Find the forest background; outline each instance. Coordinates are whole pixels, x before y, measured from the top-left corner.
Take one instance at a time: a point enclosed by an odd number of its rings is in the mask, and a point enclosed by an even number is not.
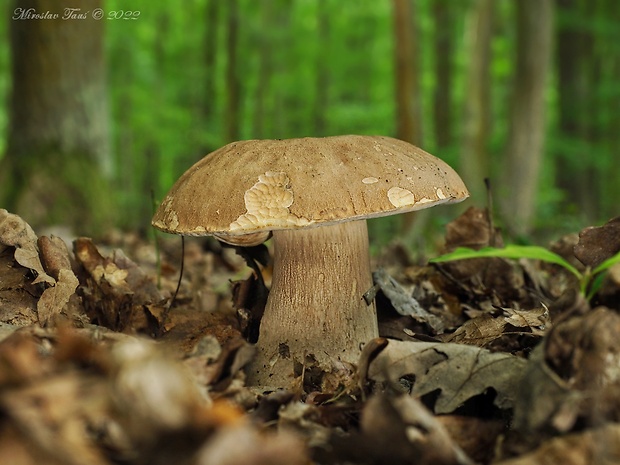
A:
[[[484,178],[490,178],[496,221],[516,239],[539,240],[603,222],[620,213],[620,1],[604,0],[187,0],[179,3],[111,0],[6,0],[0,3],[0,206],[20,214],[36,228],[62,223],[78,233],[97,237],[110,227],[148,231],[154,205],[181,174],[203,155],[233,140],[260,138],[283,138],[356,133],[386,135],[407,140],[448,161],[462,176],[473,194],[468,203],[423,216],[374,220],[370,226],[376,245],[398,235],[409,237],[421,230],[432,231],[468,205],[485,206],[489,203]],[[38,15],[59,14],[60,19],[27,16],[28,7]]]

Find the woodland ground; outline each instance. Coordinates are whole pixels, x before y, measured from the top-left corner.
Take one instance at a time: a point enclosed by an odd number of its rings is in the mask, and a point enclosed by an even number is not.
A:
[[[15,465],[44,464],[331,464],[620,464],[620,264],[588,282],[584,290],[596,289],[587,301],[577,277],[558,265],[538,261],[484,258],[423,265],[412,263],[404,247],[393,244],[374,259],[374,295],[378,308],[381,337],[366,344],[357,368],[344,366],[336,373],[317,372],[310,365],[287,388],[268,392],[246,386],[243,368],[250,358],[264,294],[257,271],[269,285],[270,267],[263,247],[241,255],[211,239],[186,240],[183,278],[175,297],[181,262],[180,239],[158,235],[159,248],[136,235],[115,233],[96,243],[84,237],[66,242],[57,236],[36,235],[22,219],[0,209],[0,463]],[[587,277],[589,271],[620,250],[620,220],[563,237],[549,246]],[[463,246],[478,248],[502,243],[501,235],[490,226],[486,211],[471,209],[446,227],[445,250]]]

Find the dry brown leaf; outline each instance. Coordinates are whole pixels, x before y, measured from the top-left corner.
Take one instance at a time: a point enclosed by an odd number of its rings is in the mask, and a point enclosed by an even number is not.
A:
[[[505,314],[504,321],[514,327],[519,328],[523,328],[535,335],[540,336],[544,335],[546,329],[547,329],[550,322],[548,309],[544,307],[527,310],[523,310],[506,308],[502,309]]]
[[[391,340],[388,345],[370,365],[369,375],[370,379],[380,382],[398,383],[402,378],[415,379],[410,390],[412,396],[421,396],[434,391],[440,390],[434,409],[436,413],[451,413],[467,400],[492,388],[496,391],[495,405],[502,409],[512,408],[516,394],[516,387],[527,362],[523,359],[504,353],[494,353],[474,346],[450,343],[435,343]]]
[[[361,413],[360,432],[354,430],[345,435],[332,431],[327,447],[319,443],[313,443],[318,463],[372,465],[386,464],[395,465],[472,465],[472,461],[452,439],[441,423],[422,403],[410,396],[378,394],[370,398],[365,404]]]
[[[419,322],[428,324],[432,328],[435,333],[442,333],[444,329],[444,324],[440,318],[424,309],[413,296],[409,293],[393,278],[383,269],[373,272],[373,280],[383,293],[389,300],[396,311],[403,316],[409,316]]]
[[[410,463],[411,457],[416,457],[415,463],[421,465],[435,465],[442,464],[469,465],[474,464],[462,450],[451,438],[441,423],[417,400],[409,396],[403,395],[395,397],[390,397],[383,395],[378,395],[371,398],[367,403],[362,413],[361,428],[368,441],[372,442],[386,462]]]
[[[527,442],[536,445],[547,435],[570,432],[576,427],[596,426],[606,421],[620,421],[620,369],[620,342],[617,337],[620,332],[620,316],[615,312],[603,307],[599,307],[582,315],[578,314],[557,323],[530,355],[518,392],[514,412],[513,426]]]
[[[154,332],[162,321],[153,322],[152,314],[147,312],[146,305],[158,303],[163,300],[155,284],[139,267],[120,252],[116,251],[111,257],[104,257],[89,238],[79,238],[73,242],[76,259],[83,269],[79,279],[82,284],[80,290],[86,312],[93,322],[112,329],[122,331],[139,331]]]
[[[0,243],[15,248],[14,258],[21,265],[32,270],[37,276],[33,284],[44,282],[54,284],[55,280],[45,272],[39,257],[37,246],[37,236],[29,225],[17,215],[9,213],[6,209],[0,209]]]
[[[501,336],[507,323],[502,319],[496,318],[489,314],[484,313],[479,316],[468,320],[455,331],[451,334],[446,335],[443,339],[445,343],[456,343],[474,345],[480,347],[485,347]]]
[[[307,453],[305,444],[296,436],[290,432],[285,431],[276,433],[262,433],[246,424],[231,428],[225,428],[216,433],[212,439],[199,451],[194,465],[306,465],[310,463]]]
[[[549,324],[549,311],[544,307],[539,309],[523,310],[502,308],[503,316],[496,316],[486,313],[482,313],[478,316],[467,321],[451,334],[441,338],[445,342],[458,343],[474,345],[489,348],[490,344],[509,333],[514,335],[525,334],[539,338],[543,336]]]
[[[574,255],[585,265],[594,268],[604,261],[617,253],[620,249],[620,216],[612,219],[602,226],[598,227],[589,227],[582,230],[579,234],[579,242],[574,248]]]
[[[458,247],[468,247],[476,249],[489,246],[501,247],[503,243],[500,230],[492,226],[488,210],[475,207],[469,207],[464,213],[457,218],[446,225],[446,250],[452,250]]]
[[[72,269],[71,258],[68,248],[63,239],[57,236],[41,236],[38,240],[38,244],[41,260],[45,270],[55,279],[58,279],[60,270],[65,269]]]
[[[68,465],[80,465],[87,463],[94,465],[104,465],[109,462],[103,458],[101,451],[96,449],[94,440],[87,432],[96,422],[95,418],[105,417],[105,405],[107,397],[104,384],[95,382],[89,377],[73,373],[64,375],[60,375],[18,390],[9,390],[4,392],[0,401],[2,408],[28,439],[31,444],[35,444],[35,450],[40,454],[55,458],[59,462]]]
[[[46,289],[42,294],[37,304],[37,311],[39,322],[42,326],[47,326],[53,318],[60,314],[69,302],[79,284],[79,281],[71,269],[59,269],[58,279],[55,285]]]
[[[598,428],[551,439],[532,452],[515,458],[496,462],[495,465],[546,465],[550,464],[573,465],[615,465],[620,463],[620,424],[612,423]]]

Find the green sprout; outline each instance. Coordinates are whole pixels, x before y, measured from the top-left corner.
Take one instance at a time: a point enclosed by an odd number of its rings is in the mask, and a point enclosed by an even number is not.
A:
[[[465,259],[480,258],[485,258],[532,259],[539,260],[559,265],[566,269],[578,279],[581,294],[589,301],[596,294],[602,285],[606,271],[615,264],[620,262],[620,251],[597,266],[593,268],[587,267],[584,272],[579,271],[576,267],[559,255],[543,247],[526,245],[509,245],[503,248],[487,247],[478,250],[462,247],[457,248],[452,252],[443,255],[430,260],[430,263],[439,263]]]

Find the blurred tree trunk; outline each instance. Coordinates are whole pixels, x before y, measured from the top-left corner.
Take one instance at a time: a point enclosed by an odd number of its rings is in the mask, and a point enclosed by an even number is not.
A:
[[[432,11],[435,28],[434,54],[435,64],[434,116],[434,127],[436,146],[438,150],[444,149],[453,144],[452,104],[453,86],[454,27],[455,17],[453,4],[446,0],[436,0],[432,5]]]
[[[21,215],[35,227],[59,223],[74,227],[79,232],[97,233],[94,229],[110,219],[112,194],[108,188],[105,170],[110,171],[109,121],[103,43],[103,20],[97,21],[89,15],[84,19],[61,20],[67,3],[60,0],[21,0],[14,3],[13,7],[60,14],[57,20],[10,20],[12,91],[8,105],[9,123],[7,150],[0,167],[0,204]],[[101,6],[101,0],[90,0],[79,3],[82,11],[90,11]]]
[[[273,64],[271,58],[273,45],[270,34],[260,34],[257,39],[259,61],[258,68],[258,79],[254,99],[253,130],[252,138],[256,138],[260,139],[265,137],[266,107],[266,96],[269,95],[269,86],[272,73]],[[264,0],[259,5],[261,26],[263,31],[269,31],[275,26],[273,21],[274,15],[273,0]]]
[[[417,26],[414,20],[415,16],[412,0],[393,0],[393,10],[395,65],[395,76],[396,82],[395,93],[397,114],[396,119],[396,138],[418,145],[422,145],[421,114],[421,98],[419,90],[419,54],[417,42]]]
[[[491,43],[493,32],[493,20],[495,0],[477,0],[473,6],[467,18],[466,29],[466,42],[468,61],[466,84],[467,93],[465,97],[462,147],[461,151],[460,172],[470,191],[473,202],[477,205],[483,205],[485,197],[485,188],[484,179],[490,177],[487,145],[491,131],[490,124],[490,97],[491,79],[490,72],[491,50]]]
[[[539,174],[544,146],[544,137],[546,125],[545,94],[547,86],[552,44],[553,12],[553,0],[521,0],[516,2],[517,30],[517,54],[510,113],[510,126],[505,156],[504,175],[503,217],[508,228],[515,234],[522,235],[530,231],[533,223],[536,204]]]
[[[211,123],[215,113],[217,92],[216,91],[216,73],[215,75],[218,40],[217,42],[217,33],[219,14],[218,10],[219,0],[207,0],[205,15],[206,23],[206,31],[204,41],[204,62],[206,73],[204,83],[204,98],[202,108],[203,117],[207,125]]]
[[[588,185],[592,182],[584,172],[588,168],[583,164],[588,162],[587,128],[591,115],[586,112],[588,100],[592,98],[592,91],[587,69],[592,38],[589,33],[576,25],[574,19],[582,16],[586,13],[580,3],[573,0],[558,0],[558,14],[561,20],[557,35],[557,60],[559,121],[560,141],[560,149],[556,159],[557,167],[557,185],[564,191],[570,211],[574,208],[581,210],[590,203],[590,195]]]
[[[239,19],[238,6],[238,0],[229,0],[226,2],[228,7],[226,51],[227,56],[226,77],[226,86],[227,100],[225,120],[226,122],[225,134],[227,142],[236,141],[240,139],[240,130],[241,84],[238,69],[238,52],[237,48],[238,40],[238,23]]]
[[[328,104],[329,73],[327,60],[325,56],[324,50],[328,50],[331,35],[330,32],[329,13],[326,7],[325,0],[318,0],[317,13],[317,25],[318,38],[320,45],[316,59],[316,86],[313,113],[314,132],[316,136],[322,136],[326,135],[326,117]]]
[[[419,88],[419,53],[417,41],[417,28],[412,0],[393,0],[392,5],[394,36],[395,84],[396,113],[396,137],[418,146],[422,146],[421,109],[421,98]],[[413,234],[415,219],[420,216],[415,213],[407,213],[401,216],[401,233],[408,238]]]
[[[604,151],[602,169],[602,173],[599,194],[600,203],[597,220],[601,218],[606,219],[619,215],[618,200],[620,196],[620,183],[618,177],[620,170],[620,119],[620,94],[617,88],[620,81],[620,57],[618,53],[610,54],[608,46],[605,46],[605,38],[600,38],[600,42],[597,48],[598,57],[601,62],[605,63],[603,81],[608,89],[614,89],[610,94],[606,90],[601,99],[601,107],[598,111],[601,115],[601,132],[606,135],[602,138],[602,147]],[[603,0],[599,2],[600,14],[614,24],[620,24],[620,2],[613,0]]]

